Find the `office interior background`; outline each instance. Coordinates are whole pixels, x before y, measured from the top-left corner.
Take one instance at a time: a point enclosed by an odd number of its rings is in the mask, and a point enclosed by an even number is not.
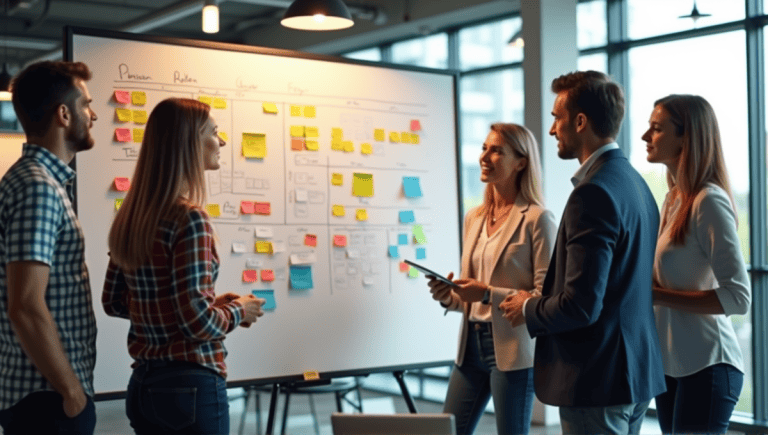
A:
[[[764,34],[768,20],[768,4],[761,0],[697,0],[698,11],[707,15],[696,20],[690,17],[694,0],[579,0],[576,5],[578,69],[592,69],[609,73],[626,90],[627,110],[619,143],[635,168],[641,172],[661,206],[667,188],[663,165],[651,165],[645,161],[645,144],[641,139],[655,100],[671,93],[696,93],[711,101],[719,120],[727,164],[738,211],[739,236],[752,281],[753,302],[751,314],[731,317],[745,358],[746,372],[744,387],[733,418],[735,426],[756,429],[768,422],[768,353],[766,345],[768,296],[768,177],[766,141],[766,43]],[[484,185],[480,182],[478,156],[490,124],[497,121],[525,124],[524,42],[519,39],[523,25],[519,1],[477,1],[469,6],[453,0],[379,0],[347,2],[361,16],[353,29],[317,35],[278,28],[281,1],[220,2],[222,33],[210,36],[199,31],[201,1],[195,2],[198,13],[144,33],[309,51],[367,61],[419,66],[459,71],[458,99],[463,210],[481,203]],[[88,20],[70,23],[63,17],[33,40],[50,43],[37,51],[13,42],[25,39],[24,14],[34,18],[42,8],[64,7],[31,1],[29,9],[9,15],[8,7],[21,2],[5,1],[0,40],[5,50],[0,55],[12,74],[29,61],[57,55],[56,26],[67,24],[116,29],[105,22],[116,19],[98,11],[104,6],[117,7],[126,2],[67,1],[88,12]],[[10,102],[0,102],[0,148],[4,162],[19,157],[22,138]],[[449,367],[428,369],[408,381],[413,395],[441,402]],[[132,8],[144,13],[178,7],[178,2],[136,1]],[[396,384],[372,379],[371,388],[396,391]]]

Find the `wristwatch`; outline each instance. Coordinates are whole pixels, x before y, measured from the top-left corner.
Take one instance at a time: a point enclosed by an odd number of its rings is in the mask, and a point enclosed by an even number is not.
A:
[[[481,303],[487,305],[491,303],[491,287],[487,286],[482,298]]]

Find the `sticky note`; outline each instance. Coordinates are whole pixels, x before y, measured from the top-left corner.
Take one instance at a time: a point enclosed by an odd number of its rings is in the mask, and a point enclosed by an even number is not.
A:
[[[260,241],[262,240],[255,242],[255,249],[257,253],[267,254],[271,254],[273,253],[272,244],[270,241]]]
[[[243,282],[247,282],[249,283],[257,281],[258,277],[257,271],[255,270],[244,270],[242,274],[242,280]]]
[[[115,190],[120,191],[128,191],[130,187],[130,182],[129,178],[125,177],[116,177],[114,180],[114,184]]]
[[[216,97],[214,98],[213,99],[213,108],[220,109],[226,109],[227,107],[227,103],[226,99],[220,97]]]
[[[130,142],[131,140],[131,130],[127,128],[119,128],[115,129],[115,139],[119,142]]]
[[[262,310],[267,311],[274,311],[276,308],[276,302],[274,294],[274,290],[253,290],[252,293],[256,298],[265,299],[266,302],[261,306]]]
[[[415,218],[414,217],[414,212],[410,210],[399,211],[399,219],[400,223],[410,223],[414,222]]]
[[[334,235],[333,241],[333,245],[337,247],[343,247],[347,246],[347,239],[346,235]]]
[[[119,90],[115,90],[114,93],[114,98],[116,102],[123,104],[129,104],[131,101],[130,93],[127,91]]]
[[[223,141],[227,142],[229,141],[227,133],[223,131],[219,131],[218,133],[219,139],[220,137]]]
[[[305,135],[305,127],[303,126],[297,126],[295,125],[290,127],[290,135],[293,137],[304,137]]]
[[[255,236],[261,238],[272,238],[273,236],[273,229],[269,227],[257,227],[255,230]]]
[[[254,212],[254,205],[252,201],[247,201],[243,200],[245,201],[241,201],[240,208],[242,214],[253,214]]]
[[[414,144],[419,144],[420,142],[420,138],[418,134],[412,133],[411,136],[411,143]]]
[[[410,125],[410,130],[413,131],[417,131],[421,130],[420,120],[411,120]]]
[[[132,104],[141,106],[145,105],[147,100],[146,93],[142,91],[135,91],[131,93],[131,98]]]
[[[304,243],[306,246],[315,247],[317,246],[317,236],[312,234],[306,234],[305,236]]]
[[[290,254],[290,260],[291,264],[296,265],[307,265],[312,264],[317,262],[317,255],[313,252],[304,252],[302,253]]]
[[[374,193],[373,180],[373,175],[364,173],[353,173],[353,187],[352,192],[354,196],[363,197],[372,197]]]
[[[307,105],[309,106],[304,106],[303,111],[304,117],[309,118],[315,118],[316,116],[316,108],[315,106],[311,106]]]
[[[209,216],[214,217],[218,217],[221,215],[220,210],[219,204],[207,204],[206,207],[207,212]]]
[[[305,137],[312,138],[318,138],[319,136],[319,131],[318,127],[311,127],[307,126],[306,128],[305,126]]]
[[[294,193],[294,197],[296,202],[299,203],[305,203],[307,202],[309,197],[308,192],[307,190],[297,188]]]
[[[303,139],[297,138],[292,138],[291,141],[291,150],[296,151],[300,151],[304,150],[305,143]]]
[[[331,183],[334,185],[339,186],[343,185],[343,174],[339,173],[334,173],[332,174]]]
[[[133,142],[136,143],[143,143],[144,129],[140,128],[134,128],[133,131]]]
[[[426,249],[424,248],[416,248],[416,259],[426,259]]]
[[[254,209],[256,214],[265,215],[270,215],[271,213],[271,204],[268,202],[254,202]]]
[[[133,119],[133,111],[130,109],[120,108],[116,108],[115,111],[118,121],[123,122],[131,122]]]
[[[119,210],[121,207],[123,203],[124,198],[118,198],[116,199],[115,200],[115,210]]]
[[[403,262],[400,262],[399,264],[399,268],[400,272],[407,272],[410,268],[410,267],[407,263]]]
[[[408,235],[406,234],[398,234],[398,245],[407,245],[408,243]]]
[[[266,136],[262,133],[242,133],[242,153],[245,158],[258,158],[263,159],[267,155]]]
[[[318,151],[319,149],[319,142],[314,140],[307,140],[304,145],[307,150],[312,151]]]
[[[263,264],[262,260],[255,258],[250,258],[246,259],[246,268],[253,269],[260,268]]]
[[[290,108],[291,116],[298,117],[302,115],[302,106],[295,105],[291,105]]]
[[[241,242],[232,242],[232,244],[231,248],[233,253],[245,253],[247,249],[245,243]]]
[[[397,143],[400,141],[399,134],[398,132],[390,132],[389,138],[390,142]]]
[[[333,205],[332,208],[332,213],[333,215],[338,217],[345,216],[345,207],[342,205]]]
[[[423,227],[420,225],[414,225],[412,229],[413,235],[415,239],[418,244],[426,244],[427,240],[423,230]]]
[[[265,113],[276,114],[278,113],[278,109],[275,103],[269,102],[264,102],[262,105],[264,114]]]
[[[408,274],[409,278],[418,278],[419,274],[418,270],[415,268],[411,267]]]
[[[290,265],[290,280],[292,288],[300,290],[309,289],[313,288],[312,271],[311,266],[307,265]]]
[[[271,269],[262,269],[261,272],[261,280],[267,282],[274,281],[275,277],[274,275],[274,271]]]
[[[354,143],[351,141],[343,141],[342,143],[344,152],[354,152]]]
[[[400,135],[400,142],[403,143],[410,143],[411,141],[411,136],[410,132],[402,132]]]
[[[357,249],[347,249],[347,257],[351,259],[359,259],[360,257],[360,251]]]
[[[368,219],[367,210],[365,209],[357,209],[356,212],[356,220],[361,221],[367,221]]]
[[[344,149],[344,143],[343,141],[333,140],[331,143],[331,149],[337,151],[343,151]]]
[[[133,110],[133,122],[137,124],[146,124],[146,123],[148,119],[147,111],[145,110]]]
[[[343,138],[343,129],[337,127],[333,127],[331,131],[331,138],[333,139],[342,140]]]
[[[374,139],[377,141],[383,142],[385,139],[385,130],[383,129],[375,129],[374,132]]]
[[[363,279],[363,284],[367,286],[370,286],[374,284],[375,282],[374,278],[369,276],[365,276]]]
[[[212,106],[212,97],[208,96],[200,95],[202,96],[198,96],[198,101],[199,101],[210,106],[211,104]]]
[[[398,246],[394,245],[390,245],[388,248],[388,252],[390,257],[393,258],[399,258]]]
[[[403,176],[403,184],[405,196],[410,198],[421,197],[422,193],[419,181],[419,177],[411,177]]]
[[[364,154],[369,155],[373,153],[373,149],[371,144],[369,143],[364,143],[362,144],[361,145],[361,153]]]

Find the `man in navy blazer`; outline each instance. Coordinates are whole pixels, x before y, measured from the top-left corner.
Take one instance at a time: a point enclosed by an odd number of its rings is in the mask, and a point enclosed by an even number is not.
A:
[[[558,139],[558,156],[563,159],[578,158],[581,166],[572,179],[574,189],[567,202],[558,232],[555,249],[543,286],[541,298],[522,292],[508,296],[501,306],[513,326],[525,323],[531,336],[537,338],[534,362],[534,382],[536,395],[544,403],[559,406],[563,433],[638,433],[650,400],[665,390],[664,374],[652,307],[652,268],[659,223],[659,212],[648,186],[615,143],[624,113],[624,99],[622,89],[603,73],[587,71],[567,74],[553,80],[552,89],[557,95],[553,110],[554,121],[550,133]]]

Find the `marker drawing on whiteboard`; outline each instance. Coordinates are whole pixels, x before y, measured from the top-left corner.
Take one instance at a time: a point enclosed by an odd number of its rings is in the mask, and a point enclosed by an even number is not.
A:
[[[182,73],[178,71],[174,71],[173,78],[173,82],[176,83],[197,83],[197,79],[190,77],[187,73],[183,73],[182,77]]]
[[[140,80],[144,81],[148,80],[152,80],[152,77],[150,76],[138,74],[132,74],[129,72],[129,68],[127,64],[121,63],[118,67],[119,76],[121,80],[127,79],[128,80]]]
[[[236,87],[239,89],[245,89],[254,90],[258,89],[258,85],[244,82],[242,77],[238,77],[236,80]]]

